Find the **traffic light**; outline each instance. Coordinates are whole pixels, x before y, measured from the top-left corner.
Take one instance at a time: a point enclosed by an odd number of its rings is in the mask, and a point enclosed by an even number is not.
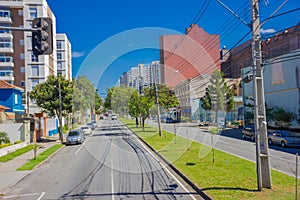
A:
[[[48,55],[52,53],[53,51],[53,38],[52,19],[50,18],[35,18],[32,23],[32,28],[37,29],[32,31],[32,50],[34,55]]]

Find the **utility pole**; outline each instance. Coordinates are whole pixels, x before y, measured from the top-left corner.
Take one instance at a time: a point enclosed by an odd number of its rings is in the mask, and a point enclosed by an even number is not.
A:
[[[61,86],[60,82],[58,83],[59,89],[58,87],[59,91],[59,105],[60,103],[59,112],[60,112],[59,115],[59,121],[60,127],[59,132],[60,130],[59,136],[62,143],[63,143],[63,137],[62,128],[63,130],[62,125],[62,101],[61,90]]]
[[[256,154],[257,178],[258,190],[260,191],[264,188],[271,188],[271,179],[270,168],[268,147],[267,132],[267,127],[265,107],[264,87],[263,82],[262,69],[261,64],[262,64],[260,32],[261,24],[260,26],[259,15],[258,0],[251,0],[252,20],[252,51],[253,73],[253,86],[254,108],[254,115],[256,142]]]
[[[268,147],[267,128],[264,91],[262,71],[262,59],[260,35],[260,31],[261,25],[259,19],[259,9],[258,4],[259,0],[251,0],[252,22],[253,23],[249,24],[240,17],[233,11],[223,3],[219,0],[215,0],[218,2],[232,14],[252,30],[252,48],[253,82],[254,111],[255,132],[256,146],[256,158],[257,178],[257,182],[259,192],[263,188],[267,188],[271,189],[271,179],[269,157]],[[275,14],[287,1],[285,1],[271,16]]]
[[[157,114],[158,112],[157,116],[158,115],[157,119],[159,132],[159,136],[162,136],[161,123],[160,117],[161,119],[160,113],[160,109],[158,95],[158,90],[156,82],[156,78],[155,67],[152,67],[153,79],[154,87],[155,91],[155,95],[157,107]]]

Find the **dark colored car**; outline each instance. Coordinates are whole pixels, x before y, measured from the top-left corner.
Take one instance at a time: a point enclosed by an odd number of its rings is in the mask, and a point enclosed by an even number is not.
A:
[[[255,141],[255,129],[253,125],[249,125],[245,126],[242,130],[242,138],[244,139],[248,138],[253,141]]]
[[[269,145],[273,144],[277,144],[283,146],[281,147],[294,146],[300,146],[300,136],[295,133],[289,132],[290,131],[275,130],[277,131],[273,131],[268,137],[268,141]]]
[[[84,132],[80,129],[74,129],[76,130],[72,130],[67,134],[66,141],[66,145],[73,144],[82,144],[85,138]]]

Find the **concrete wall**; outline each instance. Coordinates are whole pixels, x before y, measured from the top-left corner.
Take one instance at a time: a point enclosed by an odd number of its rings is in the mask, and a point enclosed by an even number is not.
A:
[[[18,140],[24,140],[24,124],[22,123],[17,123],[15,124],[0,124],[0,131],[2,132],[6,132],[8,135],[10,139],[11,143],[13,143]]]

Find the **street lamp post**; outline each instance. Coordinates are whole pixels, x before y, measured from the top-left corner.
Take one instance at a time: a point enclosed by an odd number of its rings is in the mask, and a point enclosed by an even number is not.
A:
[[[153,70],[153,66],[152,68],[152,73],[154,77],[153,76],[153,80],[155,91],[155,95],[157,107],[157,114],[158,112],[157,116],[158,115],[157,119],[159,132],[159,136],[162,136],[161,123],[160,117],[161,119],[160,112],[159,99],[158,94],[158,90],[156,82],[156,74]]]

